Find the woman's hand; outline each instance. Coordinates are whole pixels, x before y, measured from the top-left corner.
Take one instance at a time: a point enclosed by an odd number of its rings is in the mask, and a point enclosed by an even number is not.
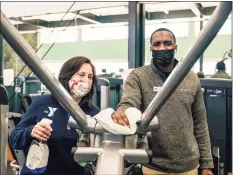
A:
[[[32,128],[31,136],[34,138],[36,138],[43,141],[47,141],[51,135],[52,128],[51,128],[50,124],[39,122],[34,126],[33,130]]]

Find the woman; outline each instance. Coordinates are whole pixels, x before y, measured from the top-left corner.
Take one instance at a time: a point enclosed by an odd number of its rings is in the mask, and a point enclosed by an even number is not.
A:
[[[83,174],[83,168],[75,162],[73,157],[71,154],[71,149],[76,146],[78,138],[79,137],[75,129],[68,127],[68,120],[70,115],[51,94],[38,97],[30,106],[21,120],[12,133],[9,140],[10,146],[14,149],[19,149],[28,150],[31,144],[32,140],[36,139],[44,141],[47,141],[49,152],[49,157],[47,166],[45,172],[41,173],[44,175],[79,175]],[[88,58],[82,57],[74,57],[64,63],[59,74],[59,81],[69,93],[86,115],[94,116],[100,111],[96,106],[92,105],[92,98],[96,84],[96,79],[94,66]],[[20,174],[27,175],[32,175],[31,171],[24,165]],[[44,117],[52,120],[51,126],[40,122]]]

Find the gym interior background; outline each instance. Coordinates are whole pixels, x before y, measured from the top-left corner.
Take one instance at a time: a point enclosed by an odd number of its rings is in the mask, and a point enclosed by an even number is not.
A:
[[[144,65],[150,64],[151,56],[149,39],[153,31],[161,27],[167,28],[174,32],[177,39],[178,50],[175,57],[179,60],[183,58],[192,46],[204,26],[205,26],[219,2],[160,2],[1,2],[1,9],[18,30],[35,50],[48,68],[57,77],[62,64],[68,59],[74,56],[85,56],[91,59],[96,67],[97,75],[108,79],[110,83],[110,88],[111,98],[109,100],[109,106],[115,108],[120,99],[124,80],[132,69]],[[23,114],[30,103],[38,94],[49,93],[47,89],[21,60],[9,45],[1,38],[0,42],[2,62],[4,66],[3,77],[3,84],[7,87],[10,112]],[[205,75],[207,79],[216,72],[216,63],[221,60],[225,59],[226,71],[231,76],[232,20],[231,13],[223,26],[207,49],[196,63],[192,69],[196,73],[202,71]],[[216,161],[224,163],[225,167],[225,173],[232,171],[231,152],[231,114],[231,79],[230,81],[221,87],[226,93],[214,102],[208,102],[207,106],[212,109],[210,104],[214,103],[216,106],[222,100],[222,113],[217,113],[225,118],[220,128],[217,115],[213,112],[209,114],[208,119],[211,124],[210,129],[217,131],[211,133],[211,137],[220,134],[220,158],[215,155]],[[13,161],[16,157],[12,157],[9,150],[9,161]],[[210,94],[205,94],[205,102],[207,103]],[[203,84],[203,88],[210,88],[209,84]],[[30,99],[26,98],[28,94]]]

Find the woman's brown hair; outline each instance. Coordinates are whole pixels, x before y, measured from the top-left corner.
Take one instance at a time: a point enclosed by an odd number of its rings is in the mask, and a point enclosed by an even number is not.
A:
[[[92,64],[90,59],[86,58],[87,57],[77,56],[79,57],[74,57],[65,62],[62,67],[59,74],[58,79],[59,81],[67,91],[68,91],[70,95],[71,93],[69,86],[69,81],[74,74],[80,69],[82,65],[86,63],[91,65],[93,72],[93,81],[91,89],[85,97],[89,98],[88,99],[88,106],[91,107],[92,101],[92,96],[93,96],[97,81],[96,77],[95,68],[93,64]]]

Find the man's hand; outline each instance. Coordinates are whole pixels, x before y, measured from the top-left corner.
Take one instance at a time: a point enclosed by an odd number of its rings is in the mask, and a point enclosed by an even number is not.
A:
[[[130,127],[128,119],[124,111],[122,110],[118,110],[116,111],[112,114],[112,118],[114,122],[120,125],[125,126],[126,126]]]
[[[209,169],[204,169],[201,171],[201,175],[213,175],[212,171]]]

